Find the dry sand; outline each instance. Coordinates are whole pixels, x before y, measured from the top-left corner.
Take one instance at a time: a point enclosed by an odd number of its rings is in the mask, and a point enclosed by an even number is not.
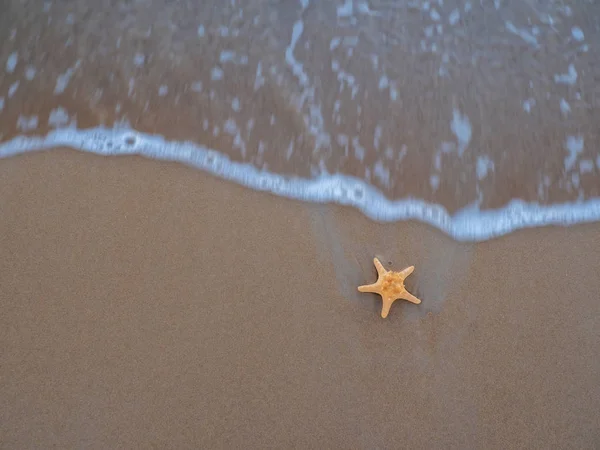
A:
[[[299,203],[248,190],[180,165],[151,161],[137,157],[101,158],[62,149],[0,161],[0,344],[2,351],[0,370],[0,448],[470,448],[598,448],[600,444],[600,276],[600,225],[528,230],[478,245],[457,243],[433,229],[416,223],[375,224],[349,208]],[[357,293],[356,286],[375,280],[374,255],[395,269],[416,265],[406,287],[424,300],[420,306],[396,301],[387,320],[379,317],[380,301],[375,295]]]

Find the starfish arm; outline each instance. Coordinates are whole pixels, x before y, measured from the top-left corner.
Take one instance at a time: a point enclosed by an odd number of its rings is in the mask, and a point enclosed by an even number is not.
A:
[[[363,285],[358,287],[358,291],[362,292],[379,293],[379,282],[378,282],[368,285]]]
[[[386,273],[387,273],[387,271],[383,266],[380,261],[376,258],[374,258],[374,261],[373,261],[378,273],[380,276]]]
[[[414,270],[414,266],[410,266],[399,272],[403,279],[406,279]]]
[[[391,307],[394,301],[388,297],[382,297],[383,303],[382,301],[382,306],[381,317],[385,319],[388,315]]]
[[[420,304],[421,302],[421,300],[416,297],[409,292],[405,290],[400,294],[400,298],[411,302],[415,304]]]

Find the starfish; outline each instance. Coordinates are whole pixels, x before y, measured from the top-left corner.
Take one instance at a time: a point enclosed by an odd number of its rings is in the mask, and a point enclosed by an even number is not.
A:
[[[386,270],[378,259],[374,257],[374,264],[378,273],[378,281],[372,284],[357,287],[360,292],[369,292],[378,294],[382,297],[383,303],[381,314],[382,318],[386,318],[393,302],[398,299],[403,299],[411,302],[415,304],[421,304],[420,300],[407,291],[404,285],[404,280],[415,270],[413,265],[399,272],[395,272]]]

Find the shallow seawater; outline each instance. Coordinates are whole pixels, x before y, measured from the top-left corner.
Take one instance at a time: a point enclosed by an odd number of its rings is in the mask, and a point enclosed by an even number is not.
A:
[[[154,158],[181,161],[252,188],[306,201],[348,203],[375,220],[417,219],[431,224],[458,239],[483,240],[523,227],[586,222],[600,219],[600,108],[596,81],[600,73],[600,5],[590,2],[421,1],[343,0],[337,2],[248,0],[242,1],[169,2],[165,0],[113,2],[12,1],[0,18],[0,157],[59,145],[109,155],[138,153]]]

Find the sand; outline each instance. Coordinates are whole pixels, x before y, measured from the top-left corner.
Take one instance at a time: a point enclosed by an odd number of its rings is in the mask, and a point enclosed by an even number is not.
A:
[[[248,190],[184,166],[132,157],[102,158],[65,149],[4,159],[0,165],[0,345],[3,353],[0,368],[0,448],[597,448],[600,443],[600,361],[597,356],[600,343],[600,225],[527,230],[481,244],[457,243],[433,229],[418,223],[376,224],[350,208],[300,203]],[[395,270],[416,265],[406,287],[424,300],[420,306],[397,301],[386,320],[379,317],[380,301],[375,295],[358,293],[355,286],[374,281],[373,255]]]

